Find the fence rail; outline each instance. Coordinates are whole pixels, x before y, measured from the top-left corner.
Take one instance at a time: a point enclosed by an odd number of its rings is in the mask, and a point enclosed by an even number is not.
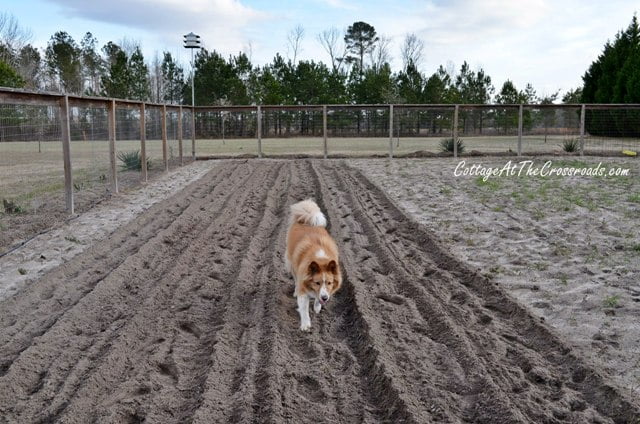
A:
[[[74,212],[74,170],[84,151],[77,143],[94,141],[98,147],[91,147],[95,163],[107,159],[94,151],[99,151],[108,156],[108,180],[112,192],[119,192],[118,152],[137,147],[143,159],[151,154],[161,155],[161,167],[165,172],[176,162],[181,167],[185,157],[251,154],[260,157],[281,154],[305,154],[327,158],[333,155],[384,155],[390,157],[424,152],[437,153],[440,141],[464,139],[465,145],[452,142],[452,157],[465,153],[457,149],[473,149],[471,153],[492,153],[520,155],[552,153],[560,141],[571,141],[579,154],[609,154],[628,147],[636,150],[640,142],[640,104],[430,104],[300,105],[186,106],[97,97],[88,97],[0,88],[0,154],[0,165],[11,165],[18,154],[2,148],[13,143],[38,142],[38,153],[51,148],[50,143],[60,142],[66,209]],[[148,179],[147,160],[141,160],[140,178],[144,182]],[[36,166],[30,162],[31,149],[20,156],[24,166]],[[185,138],[191,138],[191,155],[183,154]],[[152,140],[161,140],[159,146]]]

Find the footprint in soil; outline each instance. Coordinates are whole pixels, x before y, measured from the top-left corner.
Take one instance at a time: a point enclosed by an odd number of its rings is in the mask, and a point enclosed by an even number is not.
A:
[[[162,375],[168,376],[176,383],[178,382],[179,372],[176,365],[173,361],[174,360],[170,360],[163,363],[160,363],[157,365],[159,370]]]
[[[296,376],[297,383],[297,391],[299,395],[312,402],[322,402],[326,401],[327,397],[325,393],[322,389],[319,382],[314,378],[310,376]]]
[[[201,334],[201,330],[193,323],[189,322],[181,322],[179,325],[179,329],[184,332],[191,334],[197,338],[200,338]]]

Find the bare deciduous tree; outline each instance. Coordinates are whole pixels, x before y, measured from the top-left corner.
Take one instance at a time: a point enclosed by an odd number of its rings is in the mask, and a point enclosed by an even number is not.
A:
[[[303,26],[299,24],[290,31],[287,35],[287,42],[288,44],[287,49],[289,54],[288,56],[291,60],[291,55],[293,56],[292,60],[295,64],[297,59],[298,54],[302,51],[301,44],[304,37],[305,32]]]
[[[370,58],[371,66],[379,69],[386,63],[390,63],[391,61],[390,46],[391,42],[391,38],[381,35],[377,43],[370,53]]]
[[[317,40],[321,45],[330,57],[332,68],[334,72],[338,72],[341,70],[344,63],[344,59],[347,52],[346,47],[342,41],[344,35],[340,34],[336,27],[331,27],[330,29],[322,31],[321,33],[317,35]]]
[[[424,46],[424,42],[417,37],[415,33],[411,33],[406,35],[404,42],[401,48],[401,55],[403,62],[403,68],[406,70],[409,63],[413,63],[416,68],[419,68],[423,58]]]
[[[32,34],[31,30],[20,26],[16,18],[8,13],[4,12],[0,14],[0,59],[14,66],[17,65],[19,51],[29,43],[32,38]]]

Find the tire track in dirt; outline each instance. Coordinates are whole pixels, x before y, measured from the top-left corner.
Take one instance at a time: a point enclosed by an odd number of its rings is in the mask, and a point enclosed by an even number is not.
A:
[[[427,231],[409,219],[372,183],[340,161],[226,161],[181,192],[161,202],[101,243],[0,304],[0,422],[237,422],[355,422],[362,423],[395,422],[635,422],[640,409],[573,353],[544,326],[496,287],[450,256]],[[313,196],[328,215],[330,230],[341,250],[345,274],[345,286],[319,315],[312,314],[312,333],[300,333],[292,280],[282,267],[289,204]]]

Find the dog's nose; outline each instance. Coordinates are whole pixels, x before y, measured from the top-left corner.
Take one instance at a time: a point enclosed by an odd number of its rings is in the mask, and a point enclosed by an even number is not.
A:
[[[328,295],[322,295],[321,298],[322,301],[324,302],[328,301],[329,297]]]

